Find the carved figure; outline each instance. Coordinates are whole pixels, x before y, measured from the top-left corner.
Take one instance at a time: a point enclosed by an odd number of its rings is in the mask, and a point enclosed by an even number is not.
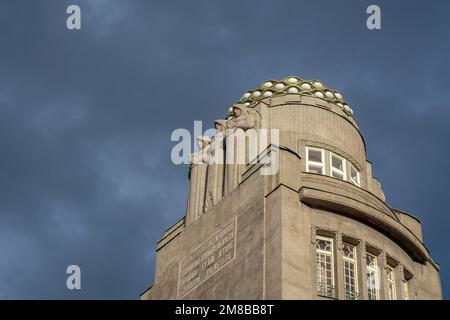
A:
[[[199,148],[199,151],[190,155],[190,159],[191,165],[199,164],[201,163],[206,164],[204,163],[209,163],[210,154],[209,150],[208,150],[211,143],[211,139],[209,137],[205,136],[199,136],[197,139],[197,144]]]
[[[255,110],[249,109],[241,105],[234,105],[232,108],[232,116],[230,120],[227,120],[227,128],[234,129],[239,128],[245,131],[249,129],[257,127],[259,116]]]

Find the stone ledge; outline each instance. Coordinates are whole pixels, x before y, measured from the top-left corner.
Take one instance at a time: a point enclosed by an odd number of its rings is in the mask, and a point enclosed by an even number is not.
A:
[[[354,199],[367,204],[381,212],[391,217],[398,222],[401,223],[400,219],[396,215],[384,201],[366,189],[357,186],[348,181],[343,181],[330,176],[305,172],[301,172],[301,185],[314,189],[318,189],[332,193],[336,193],[338,189],[341,195],[354,198]]]
[[[407,229],[393,218],[378,209],[351,197],[338,194],[327,191],[306,187],[302,187],[299,192],[300,201],[312,207],[329,210],[352,218],[368,225],[381,232],[395,241],[416,261],[423,263],[429,260],[429,256],[428,251],[424,245]]]
[[[161,239],[157,242],[157,246],[156,251],[158,251],[167,244],[180,234],[184,229],[185,225],[185,217],[183,217],[176,223],[168,229],[165,232]]]

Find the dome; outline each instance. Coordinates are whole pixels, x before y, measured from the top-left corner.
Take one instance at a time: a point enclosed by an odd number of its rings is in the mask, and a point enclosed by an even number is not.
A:
[[[348,105],[341,94],[335,90],[326,87],[324,83],[318,80],[308,80],[295,76],[288,76],[281,80],[270,80],[264,81],[257,89],[246,91],[237,103],[241,103],[247,106],[251,107],[261,100],[268,98],[289,94],[308,95],[321,99],[339,106],[350,118],[353,114],[353,110]]]

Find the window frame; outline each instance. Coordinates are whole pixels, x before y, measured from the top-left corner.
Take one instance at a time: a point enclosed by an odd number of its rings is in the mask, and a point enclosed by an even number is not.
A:
[[[361,177],[359,170],[357,170],[355,166],[351,163],[350,164],[350,173],[349,171],[350,182],[351,182],[356,185],[356,186],[361,187],[361,182],[360,175]],[[357,175],[357,177],[356,181],[353,179],[352,174],[352,170],[356,171]]]
[[[410,300],[409,295],[409,285],[408,280],[405,279],[402,284],[403,288],[402,287],[403,291],[403,299],[406,300]]]
[[[317,295],[332,298],[336,298],[336,286],[335,267],[334,265],[335,261],[334,244],[334,240],[332,237],[328,237],[319,235],[316,235],[316,243],[315,247],[316,259],[316,291]],[[331,276],[331,284],[319,282],[319,272],[317,262],[319,253],[330,256]],[[330,242],[330,251],[323,250],[317,248],[317,240],[322,240]],[[320,286],[321,285],[331,286],[331,294],[329,295],[321,293]]]
[[[330,176],[336,179],[338,179],[342,181],[347,181],[347,176],[346,159],[330,151]],[[333,157],[335,157],[342,161],[342,166],[343,170],[338,169],[333,166]],[[333,173],[334,171],[343,176],[343,179],[333,176]]]
[[[388,295],[387,300],[397,300],[396,284],[395,269],[395,268],[389,265],[387,265],[386,268],[386,277],[387,283]],[[392,293],[392,299],[391,296],[391,291]],[[391,277],[388,276],[391,275]],[[392,291],[391,289],[392,287]]]
[[[325,150],[321,148],[312,147],[306,146],[306,170],[307,172],[317,174],[326,175],[325,155]],[[322,162],[318,162],[309,160],[309,154],[310,150],[315,151],[321,152],[321,156]],[[318,173],[312,172],[310,170],[310,165],[314,166],[319,167],[322,169],[322,173]]]
[[[366,275],[367,289],[368,299],[371,300],[378,300],[380,299],[379,290],[379,284],[380,278],[379,280],[378,261],[378,256],[369,252],[366,252]],[[368,275],[369,277],[369,271],[372,278],[372,271],[374,275],[374,284],[375,288],[371,288],[370,289]],[[374,265],[374,267],[371,267],[367,262],[367,257],[369,256],[373,257]],[[373,289],[375,294],[375,299],[369,299],[372,294],[371,290]]]
[[[358,275],[357,250],[357,246],[345,241],[343,243],[342,257],[343,259],[343,276],[344,274],[343,284],[345,299],[348,300],[359,300],[359,290]],[[346,262],[353,264],[353,269],[354,273],[353,278],[354,285],[355,290],[351,292],[351,294],[350,299],[347,299],[347,292],[346,285],[347,287],[345,272],[345,266]],[[351,247],[352,249],[353,258],[348,257],[344,253],[344,246],[347,245]],[[351,286],[350,283],[349,286]]]
[[[361,172],[357,168],[351,161],[340,155],[329,150],[322,148],[311,146],[305,146],[305,168],[306,172],[310,173],[323,175],[327,176],[344,181],[350,182],[356,186],[361,187]],[[310,151],[320,152],[321,158],[321,162],[310,160]],[[342,170],[339,169],[333,166],[333,157],[343,162],[342,163]],[[313,166],[317,168],[317,169],[321,169],[321,173],[312,172],[310,168]],[[356,171],[356,181],[352,176],[352,171]],[[334,174],[342,176],[342,179],[333,175]]]

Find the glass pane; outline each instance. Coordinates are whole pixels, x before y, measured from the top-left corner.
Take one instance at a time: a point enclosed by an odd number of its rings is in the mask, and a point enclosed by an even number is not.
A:
[[[344,170],[343,164],[343,160],[333,155],[332,158],[332,165],[333,167],[342,171]]]
[[[395,300],[394,289],[394,288],[393,284],[389,283],[391,284],[388,284],[388,299],[391,300]]]
[[[320,162],[321,164],[322,160],[322,152],[319,150],[314,150],[308,149],[308,159],[309,161]]]
[[[351,167],[351,171],[350,169],[351,175],[351,183],[352,181],[355,185],[360,186],[359,176],[359,172],[352,166]]]
[[[368,296],[369,300],[376,300],[377,298],[376,278],[376,274],[375,271],[368,271],[367,274],[367,282]]]
[[[357,180],[358,176],[358,173],[354,167],[352,167],[351,170],[351,175],[352,179],[354,179],[357,183],[358,178]]]
[[[344,257],[349,257],[347,258],[353,259],[354,257],[354,246],[351,245],[347,243],[344,243],[343,246],[343,251]]]
[[[336,178],[343,180],[344,180],[344,178],[343,174],[339,173],[335,171],[333,171],[332,174],[333,177]]]
[[[360,299],[359,298],[355,269],[356,267],[354,263],[347,260],[344,260],[344,283],[345,299],[350,300]]]
[[[317,239],[316,243],[316,247],[317,249],[327,251],[331,251],[331,242],[323,239]]]
[[[317,293],[320,295],[333,297],[335,294],[333,279],[332,270],[332,257],[330,253],[316,252],[317,268]],[[317,245],[323,247],[331,246],[331,243],[332,242],[320,239],[317,239]]]
[[[309,165],[308,168],[308,172],[319,174],[323,174],[323,168],[319,166],[311,165]]]
[[[367,265],[368,267],[375,268],[376,266],[376,258],[373,256],[369,254],[368,253],[366,257]]]
[[[387,272],[387,276],[388,280],[393,280],[393,269],[392,269],[389,267],[388,266]]]

